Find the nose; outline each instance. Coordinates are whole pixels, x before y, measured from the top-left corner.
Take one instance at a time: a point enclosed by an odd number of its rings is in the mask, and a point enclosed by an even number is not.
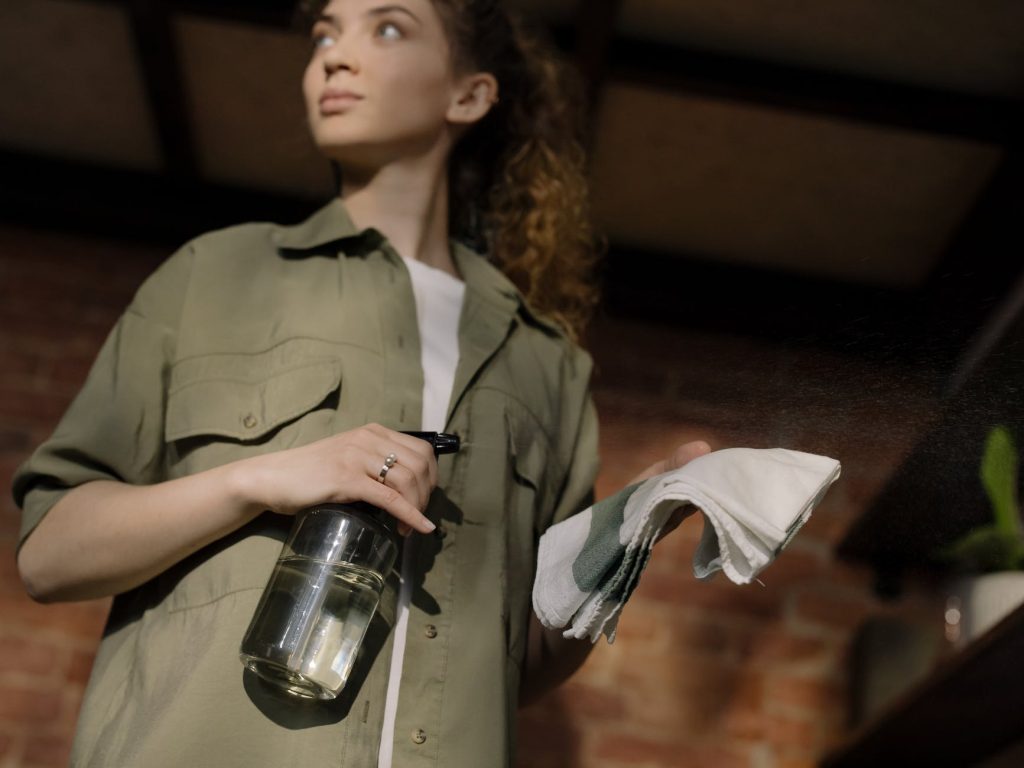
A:
[[[353,73],[358,72],[358,66],[355,58],[351,50],[352,46],[348,44],[344,44],[340,34],[331,45],[327,47],[322,58],[326,74],[329,76],[339,70],[347,70]]]

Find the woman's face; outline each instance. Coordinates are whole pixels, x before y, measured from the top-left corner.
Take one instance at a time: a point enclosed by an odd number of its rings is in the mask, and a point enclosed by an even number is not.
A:
[[[308,119],[315,142],[326,156],[346,166],[378,167],[399,157],[421,153],[436,145],[445,133],[456,87],[448,41],[440,17],[431,0],[331,0],[312,27],[312,55],[302,80]]]

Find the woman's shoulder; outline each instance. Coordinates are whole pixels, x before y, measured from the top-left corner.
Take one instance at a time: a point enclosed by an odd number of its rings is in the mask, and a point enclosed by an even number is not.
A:
[[[288,233],[300,225],[288,225],[270,221],[249,221],[206,231],[192,238],[167,259],[158,271],[181,275],[188,271],[188,284],[191,291],[201,287],[200,293],[235,291],[243,284],[249,290],[264,283],[272,285],[284,274],[293,271],[298,262],[288,248],[282,245]]]
[[[241,258],[252,255],[252,248],[262,248],[268,251],[276,251],[273,234],[283,227],[279,224],[265,221],[250,221],[207,231],[195,236],[185,245],[194,252],[196,258],[209,259],[224,259]]]
[[[279,225],[267,222],[249,222],[208,231],[195,236],[181,245],[164,259],[143,285],[142,289],[167,290],[177,286],[183,288],[189,283],[195,270],[212,261],[246,260],[251,263],[254,253],[265,247],[269,252],[273,247],[272,234]]]
[[[295,267],[291,260],[282,258],[277,241],[280,232],[287,230],[288,226],[268,221],[249,221],[203,232],[180,245],[150,274],[137,290],[127,311],[176,328],[199,315],[206,318],[218,308],[237,319],[241,317],[239,313],[273,292],[273,287]]]

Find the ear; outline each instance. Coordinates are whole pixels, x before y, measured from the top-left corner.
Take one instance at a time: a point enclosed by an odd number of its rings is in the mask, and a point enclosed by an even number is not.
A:
[[[453,92],[453,97],[446,115],[449,122],[458,125],[468,125],[476,122],[483,118],[498,100],[498,82],[492,74],[485,72],[477,72],[460,78]]]

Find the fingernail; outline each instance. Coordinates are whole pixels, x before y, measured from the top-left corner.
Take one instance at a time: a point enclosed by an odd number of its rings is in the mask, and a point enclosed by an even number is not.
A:
[[[433,532],[436,528],[436,525],[428,519],[424,517],[423,519],[427,527],[424,532],[427,533]]]

